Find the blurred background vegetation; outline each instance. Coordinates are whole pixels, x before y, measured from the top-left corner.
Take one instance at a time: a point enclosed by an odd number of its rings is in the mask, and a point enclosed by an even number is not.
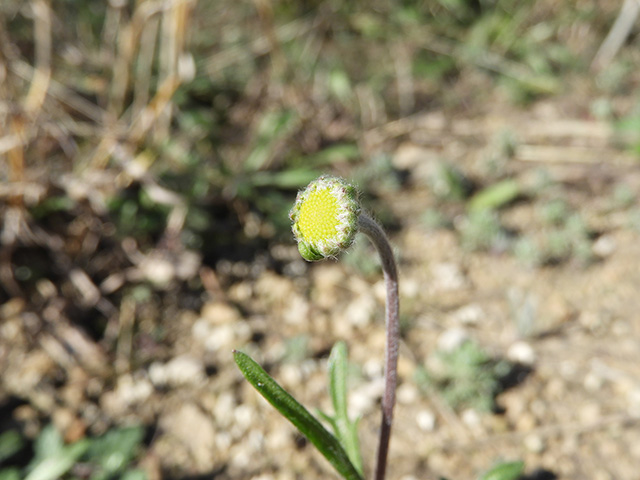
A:
[[[278,246],[291,243],[287,213],[297,190],[324,171],[346,176],[361,186],[368,204],[392,232],[408,222],[455,232],[463,249],[513,255],[532,268],[568,262],[585,266],[596,260],[592,246],[604,226],[587,220],[565,188],[537,169],[527,181],[513,179],[525,150],[509,128],[500,133],[478,161],[464,163],[442,154],[421,177],[431,196],[417,218],[401,218],[387,200],[400,190],[415,186],[413,172],[423,160],[401,162],[396,152],[401,143],[420,140],[414,131],[423,119],[435,134],[423,142],[437,150],[465,136],[463,118],[492,118],[504,111],[525,113],[539,105],[552,105],[559,115],[597,125],[597,130],[577,134],[577,147],[602,138],[632,168],[640,155],[640,52],[632,47],[640,26],[615,23],[625,2],[602,0],[422,0],[386,1],[290,0],[216,1],[176,0],[4,0],[0,8],[0,322],[20,317],[20,336],[5,328],[0,336],[0,366],[27,356],[45,332],[51,354],[63,366],[72,357],[101,382],[98,390],[112,386],[116,375],[167,357],[175,327],[171,321],[183,310],[198,310],[206,299],[240,278],[258,278],[266,269],[297,276],[303,267]],[[0,435],[0,478],[139,478],[139,471],[129,467],[139,447],[152,438],[153,419],[142,414],[135,420],[150,430],[124,429],[122,420],[94,414],[66,432],[64,440],[48,425],[55,408],[28,380],[5,378],[0,393]],[[635,189],[621,182],[612,192],[603,211],[621,213],[624,224],[640,229]],[[534,207],[533,223],[525,230],[508,214],[524,202]],[[349,257],[365,274],[375,271],[364,251]],[[52,389],[68,382],[71,369],[62,367],[48,382]],[[53,454],[58,465],[46,475],[40,465]],[[571,157],[574,145],[559,144],[554,154]],[[491,399],[496,381],[488,379]]]

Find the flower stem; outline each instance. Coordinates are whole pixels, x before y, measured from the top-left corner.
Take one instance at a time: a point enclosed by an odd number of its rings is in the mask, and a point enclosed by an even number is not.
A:
[[[358,223],[360,231],[368,236],[376,248],[380,256],[384,275],[386,290],[386,332],[387,336],[384,375],[385,379],[385,389],[382,401],[382,419],[374,480],[384,480],[393,418],[393,412],[397,382],[397,365],[400,333],[399,322],[399,305],[397,268],[391,246],[386,235],[382,229],[375,221],[365,214],[361,213],[358,218]]]

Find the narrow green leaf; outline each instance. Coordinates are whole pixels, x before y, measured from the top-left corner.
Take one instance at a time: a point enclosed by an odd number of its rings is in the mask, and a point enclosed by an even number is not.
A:
[[[360,150],[356,144],[345,143],[329,146],[314,154],[307,156],[306,161],[306,165],[312,165],[317,168],[317,167],[330,165],[337,162],[346,161],[351,161],[360,158]]]
[[[338,438],[344,447],[352,463],[361,475],[363,471],[362,462],[357,431],[357,422],[351,422],[348,416],[347,385],[348,364],[347,361],[347,348],[345,342],[337,342],[333,348],[329,360],[329,388],[335,414],[335,417],[331,423]]]
[[[138,469],[132,469],[125,472],[124,472],[120,480],[147,480],[147,476],[144,470]]]
[[[44,458],[50,456],[54,456],[64,448],[64,442],[61,435],[53,425],[52,423],[43,428],[34,444],[35,456],[37,458]]]
[[[24,445],[24,441],[20,434],[15,430],[10,430],[0,434],[0,462],[10,457],[20,450]]]
[[[0,471],[0,480],[20,480],[21,476],[20,475],[20,471],[18,468],[12,467],[10,468],[5,468],[1,470]]]
[[[470,211],[487,210],[496,209],[501,207],[516,198],[520,193],[520,185],[514,180],[505,180],[496,184],[490,185],[479,192],[470,199],[468,206]]]
[[[279,172],[261,171],[253,173],[248,180],[252,187],[271,186],[281,188],[297,188],[308,183],[318,177],[318,171],[312,169],[301,168],[292,170],[286,170]]]
[[[33,469],[24,480],[55,480],[61,477],[62,475],[70,470],[82,454],[86,451],[89,446],[89,440],[81,440],[67,447],[65,447],[52,456],[48,456],[37,463]]]
[[[335,418],[329,415],[318,409],[317,408],[316,413],[322,420],[323,420],[327,423],[330,424],[334,431],[335,432],[337,432],[337,427],[336,423]]]
[[[139,426],[131,426],[110,430],[102,436],[93,440],[89,449],[86,454],[86,458],[93,463],[99,465],[105,473],[106,478],[125,469],[132,460],[136,453],[137,448],[144,437],[144,429]]]
[[[520,461],[510,462],[501,463],[494,467],[482,476],[479,480],[515,480],[522,475],[524,468],[524,462]]]
[[[330,382],[329,389],[335,413],[337,417],[347,417],[347,393],[346,389],[347,373],[347,348],[345,342],[337,342],[332,349],[329,359],[328,365]]]
[[[321,423],[287,392],[250,357],[242,352],[234,351],[234,360],[244,376],[259,393],[297,428],[325,457],[346,480],[362,480],[361,476],[350,461],[348,456],[336,438],[323,427]]]

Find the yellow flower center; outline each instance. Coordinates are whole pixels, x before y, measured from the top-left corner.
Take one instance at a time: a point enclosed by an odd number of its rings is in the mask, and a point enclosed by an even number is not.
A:
[[[328,189],[319,189],[312,192],[300,207],[298,225],[300,231],[306,240],[312,242],[325,241],[334,237],[337,232],[337,228],[340,223],[338,218],[339,208],[337,199],[332,195]]]

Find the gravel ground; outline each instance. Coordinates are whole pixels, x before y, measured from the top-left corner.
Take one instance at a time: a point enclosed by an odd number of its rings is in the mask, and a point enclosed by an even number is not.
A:
[[[640,345],[640,283],[638,231],[630,227],[635,201],[624,208],[611,208],[610,199],[621,183],[635,193],[640,185],[640,172],[627,154],[617,149],[610,130],[597,122],[567,119],[543,103],[527,115],[484,112],[482,117],[450,120],[437,113],[405,120],[401,127],[402,138],[393,139],[393,166],[407,176],[402,188],[381,198],[399,224],[390,234],[400,262],[403,338],[399,368],[400,385],[389,462],[389,478],[404,480],[446,477],[453,479],[472,479],[499,460],[525,460],[527,478],[637,480],[640,461],[640,372],[636,361]],[[326,372],[328,352],[335,341],[346,340],[355,372],[350,385],[350,411],[361,417],[360,434],[366,469],[371,468],[376,444],[382,381],[384,291],[380,274],[362,275],[349,261],[305,264],[292,243],[273,245],[269,254],[284,266],[281,272],[245,263],[222,263],[206,270],[213,277],[202,306],[133,313],[121,304],[118,323],[107,333],[117,340],[115,358],[104,351],[103,342],[63,315],[54,295],[59,287],[48,281],[38,285],[40,311],[17,297],[0,306],[1,402],[18,401],[11,413],[27,435],[36,436],[44,417],[50,417],[68,441],[104,431],[114,424],[143,423],[154,428],[141,464],[152,480],[163,478],[270,479],[333,478],[329,464],[241,378],[230,353],[236,347],[250,353],[287,389],[311,409],[330,410]],[[535,190],[535,178],[542,169],[550,182],[560,186],[594,233],[588,266],[574,259],[535,267],[502,251],[475,252],[464,248],[455,230],[430,228],[423,219],[424,212],[439,205],[430,180],[440,158],[449,158],[471,177],[478,175],[506,127],[519,142],[508,164],[509,177]],[[473,340],[492,356],[517,362],[520,371],[510,387],[498,395],[496,414],[450,407],[437,389],[422,389],[415,371],[433,361],[436,351],[454,348],[467,338]],[[537,202],[528,196],[505,209],[502,220],[511,229],[537,235]],[[142,335],[149,317],[161,316],[165,342],[159,346]],[[370,145],[394,136],[381,128],[366,137]],[[133,348],[139,361],[127,360]]]

